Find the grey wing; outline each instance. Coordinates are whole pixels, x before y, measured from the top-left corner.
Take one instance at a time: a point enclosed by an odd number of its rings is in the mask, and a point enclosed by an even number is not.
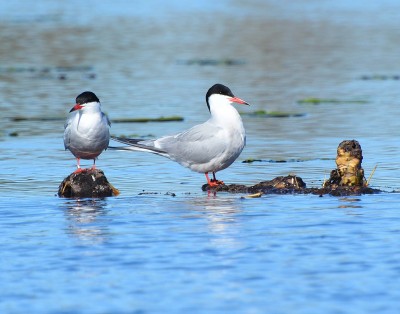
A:
[[[102,118],[104,119],[105,118],[107,122],[107,123],[111,128],[111,122],[108,117],[107,115],[102,112]]]
[[[156,141],[156,146],[168,153],[172,159],[190,164],[194,163],[199,164],[210,162],[210,159],[220,155],[225,151],[227,142],[217,140],[221,131],[222,133],[223,129],[208,122],[195,126],[184,132],[171,136],[161,138]]]
[[[64,125],[64,145],[66,151],[69,147],[70,140],[71,126],[71,119],[67,119],[67,120]]]

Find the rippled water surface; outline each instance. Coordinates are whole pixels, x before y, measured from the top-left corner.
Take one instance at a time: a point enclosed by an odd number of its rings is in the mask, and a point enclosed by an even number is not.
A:
[[[18,0],[0,4],[0,209],[2,235],[0,241],[1,313],[67,313],[397,313],[400,306],[400,269],[399,160],[400,69],[399,65],[400,5],[397,1],[257,1],[148,1],[141,3],[126,1],[30,1]],[[237,161],[218,176],[227,183],[253,184],[291,173],[302,177],[308,186],[319,187],[335,166],[336,147],[343,139],[357,139],[363,148],[363,166],[368,177],[377,164],[370,186],[386,191],[382,194],[342,198],[305,195],[270,195],[255,199],[227,193],[209,194],[200,191],[205,178],[161,157],[137,153],[105,151],[96,163],[121,193],[119,197],[93,200],[60,199],[56,196],[58,185],[75,167],[74,157],[63,149],[62,137],[64,121],[78,94],[85,90],[94,90],[111,119],[183,116],[184,122],[152,123],[112,123],[113,135],[155,137],[180,131],[208,118],[204,93],[216,81],[228,85],[236,95],[251,103],[251,107],[240,107],[247,133],[247,146]],[[281,112],[291,116],[279,118],[250,115],[257,110]],[[299,102],[309,98],[336,100],[314,104]],[[245,159],[258,159],[264,162],[242,163]]]

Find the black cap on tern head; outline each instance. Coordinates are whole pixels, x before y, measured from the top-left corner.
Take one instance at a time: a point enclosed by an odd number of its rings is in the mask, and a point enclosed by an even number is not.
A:
[[[208,90],[208,91],[206,95],[206,100],[208,108],[210,111],[209,98],[210,96],[214,94],[218,94],[233,97],[235,97],[231,91],[228,87],[222,84],[218,84],[218,83],[214,85]]]
[[[100,102],[98,98],[94,93],[89,91],[85,91],[76,97],[76,104],[84,104],[92,102]]]

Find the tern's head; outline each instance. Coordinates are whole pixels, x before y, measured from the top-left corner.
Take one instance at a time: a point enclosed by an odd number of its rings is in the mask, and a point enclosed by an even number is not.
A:
[[[214,84],[208,91],[206,95],[206,100],[208,108],[211,112],[210,105],[211,103],[218,102],[238,103],[239,104],[249,105],[248,103],[241,99],[237,97],[235,97],[231,90],[226,86],[221,84]]]
[[[71,112],[85,108],[86,106],[90,106],[92,104],[96,106],[99,106],[100,102],[98,98],[94,93],[89,91],[85,91],[76,97],[76,105],[69,111]]]

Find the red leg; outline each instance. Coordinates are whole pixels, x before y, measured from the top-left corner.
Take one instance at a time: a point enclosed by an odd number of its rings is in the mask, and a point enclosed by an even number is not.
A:
[[[80,158],[76,158],[77,160],[77,170],[73,172],[75,173],[79,173],[83,171],[83,170],[80,166]]]
[[[223,182],[221,181],[215,180],[215,174],[213,172],[214,178],[213,180],[210,180],[208,174],[209,173],[205,173],[205,174],[207,181],[208,185],[211,187],[215,187],[221,184],[223,184]]]
[[[213,182],[216,182],[218,186],[219,185],[223,185],[224,183],[225,182],[216,179],[215,171],[214,173],[213,171]]]

